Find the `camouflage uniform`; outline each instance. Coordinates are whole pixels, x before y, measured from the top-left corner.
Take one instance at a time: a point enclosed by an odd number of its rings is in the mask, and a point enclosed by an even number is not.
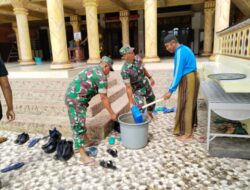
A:
[[[70,121],[71,128],[74,132],[74,145],[77,150],[84,145],[84,141],[83,136],[86,132],[86,128],[85,124],[86,120],[86,114],[88,103],[91,99],[93,97],[99,93],[107,94],[107,78],[104,74],[101,65],[90,68],[87,68],[80,72],[76,78],[71,82],[68,88],[66,93],[65,102],[68,108],[68,113]]]
[[[145,98],[147,103],[151,103],[155,100],[155,96],[148,80],[145,76],[143,67],[142,62],[140,56],[136,55],[133,64],[127,61],[126,60],[124,64],[121,71],[121,75],[124,81],[124,83],[130,83],[132,88],[135,103],[138,108],[141,108],[144,104],[144,96]],[[156,105],[153,105],[149,107],[148,106],[147,110],[152,112],[155,106]]]

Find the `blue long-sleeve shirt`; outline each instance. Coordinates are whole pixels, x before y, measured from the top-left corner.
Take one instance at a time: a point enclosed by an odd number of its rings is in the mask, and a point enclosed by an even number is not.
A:
[[[183,76],[187,75],[188,74],[197,70],[196,65],[196,60],[194,55],[192,51],[189,47],[186,46],[181,44],[177,49],[176,47],[174,58],[174,72],[173,76],[174,76],[172,83],[168,90],[171,94],[175,91],[179,84]]]

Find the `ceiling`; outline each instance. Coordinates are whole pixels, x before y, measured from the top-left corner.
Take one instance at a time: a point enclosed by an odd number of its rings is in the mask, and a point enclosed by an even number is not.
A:
[[[98,13],[107,13],[118,12],[122,10],[139,10],[144,9],[144,0],[97,0],[97,9]],[[30,21],[35,20],[43,20],[47,19],[47,11],[46,0],[29,0],[29,4],[28,4],[27,8],[29,12],[28,18]],[[203,11],[203,4],[205,0],[157,0],[157,4],[158,8],[165,7],[171,7],[185,5],[192,5],[192,11]],[[64,4],[64,12],[66,17],[72,15],[85,15],[85,8],[83,5],[83,0],[63,0]],[[13,22],[16,20],[15,16],[13,12],[13,8],[10,2],[12,0],[0,0],[0,23],[8,23]],[[250,17],[250,0],[231,0],[241,11],[245,16]]]
[[[98,13],[107,13],[118,12],[124,10],[139,10],[144,9],[144,0],[97,0],[97,9]],[[43,20],[47,19],[47,11],[46,0],[29,0],[29,4],[28,4],[27,8],[29,12],[28,18],[30,21],[35,20]],[[83,0],[63,0],[64,4],[64,10],[65,16],[76,15],[85,15],[85,8],[83,5]],[[16,20],[10,0],[0,0],[0,23],[8,23],[13,22]],[[204,2],[204,0],[184,0],[186,1],[180,0],[157,0],[157,7],[170,7],[184,5],[202,5]]]

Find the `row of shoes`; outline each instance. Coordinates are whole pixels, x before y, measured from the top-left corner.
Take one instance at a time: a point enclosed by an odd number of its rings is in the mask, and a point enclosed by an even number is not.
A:
[[[55,152],[56,150],[56,155],[53,157],[57,160],[67,161],[68,160],[72,157],[74,153],[73,148],[73,141],[61,140],[61,134],[55,127],[53,130],[49,130],[49,139],[47,143],[42,146],[43,151],[48,154]]]

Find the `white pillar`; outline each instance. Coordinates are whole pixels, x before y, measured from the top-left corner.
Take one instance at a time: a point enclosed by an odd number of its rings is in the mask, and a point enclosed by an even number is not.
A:
[[[126,45],[130,45],[129,34],[129,11],[125,10],[127,11],[120,11],[119,16],[120,14],[120,19],[122,26],[122,42],[123,46]]]
[[[159,62],[160,60],[160,59],[157,54],[157,1],[155,0],[144,0],[145,19],[145,57],[143,60],[143,62]]]
[[[89,64],[95,64],[100,62],[100,56],[99,35],[98,28],[97,9],[97,1],[95,0],[83,0],[84,5],[85,7],[87,26],[88,45],[89,53],[89,58],[87,62]]]
[[[49,26],[51,43],[52,51],[53,61],[50,67],[52,69],[61,69],[72,68],[72,64],[69,63],[67,47],[66,34],[65,23],[64,16],[63,1],[59,0],[55,0],[51,1],[52,0],[47,0],[48,18],[49,22]]]
[[[33,61],[31,47],[30,36],[29,31],[28,20],[27,15],[28,17],[28,10],[26,9],[28,2],[27,0],[11,0],[11,2],[14,8],[14,13],[16,16],[17,28],[19,41],[20,47],[20,51],[21,55],[19,63],[23,65],[31,65],[36,63]]]
[[[213,52],[214,56],[210,59],[214,59],[214,58],[219,52],[219,39],[217,34],[215,33],[221,31],[226,28],[229,27],[230,12],[230,8],[231,0],[216,0],[215,11],[215,23],[214,40]]]

